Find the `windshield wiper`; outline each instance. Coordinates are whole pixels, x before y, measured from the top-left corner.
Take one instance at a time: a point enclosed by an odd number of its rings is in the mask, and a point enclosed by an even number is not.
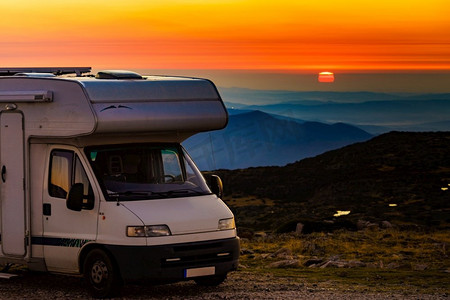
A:
[[[108,195],[109,197],[118,201],[122,197],[130,197],[134,196],[145,197],[150,197],[155,195],[160,196],[164,196],[159,193],[150,191],[126,191],[124,192],[108,192]]]
[[[194,189],[180,189],[178,190],[172,190],[164,192],[160,192],[154,193],[161,196],[165,198],[175,197],[179,197],[191,195],[205,195],[209,194],[201,191],[198,191]]]
[[[129,197],[130,196],[150,197],[152,198],[159,197],[163,198],[178,197],[185,195],[207,195],[207,193],[195,190],[196,189],[180,189],[178,190],[172,190],[163,192],[147,191],[134,191],[116,192],[112,192],[108,191],[108,196],[113,199],[115,199],[118,201],[121,196]]]
[[[140,195],[145,196],[150,195],[148,194],[152,192],[133,191],[117,192],[112,192],[108,191],[108,196],[113,197],[119,196],[123,196]]]
[[[193,189],[191,189],[185,188],[187,189],[182,189],[169,191],[166,193],[170,193],[171,195],[184,194],[188,194],[192,193],[196,195],[206,195],[207,193]]]

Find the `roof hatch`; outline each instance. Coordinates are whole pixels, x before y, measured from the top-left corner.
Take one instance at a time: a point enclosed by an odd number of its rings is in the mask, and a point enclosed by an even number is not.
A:
[[[99,71],[96,76],[96,79],[145,79],[139,74],[131,71],[123,70],[106,70],[102,71]]]

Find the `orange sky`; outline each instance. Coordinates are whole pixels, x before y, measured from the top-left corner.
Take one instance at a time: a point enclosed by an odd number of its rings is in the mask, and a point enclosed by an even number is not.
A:
[[[58,66],[79,65],[97,68],[160,69],[198,69],[281,70],[295,72],[340,71],[356,70],[360,71],[399,70],[450,71],[450,1],[446,0],[376,0],[353,0],[349,1],[323,0],[319,1],[279,0],[274,1],[254,0],[167,0],[161,1],[139,0],[120,1],[108,0],[48,0],[44,1],[23,0],[19,1],[2,1],[0,5],[1,16],[0,66]]]

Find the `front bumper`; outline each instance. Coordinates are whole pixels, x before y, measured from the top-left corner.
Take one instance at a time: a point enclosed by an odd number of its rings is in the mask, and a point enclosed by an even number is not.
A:
[[[133,246],[105,245],[106,249],[112,254],[119,267],[123,281],[151,280],[158,281],[179,281],[191,279],[186,277],[186,270],[197,268],[214,267],[214,275],[223,275],[229,272],[237,269],[240,249],[239,238],[234,238],[209,241],[157,246]]]

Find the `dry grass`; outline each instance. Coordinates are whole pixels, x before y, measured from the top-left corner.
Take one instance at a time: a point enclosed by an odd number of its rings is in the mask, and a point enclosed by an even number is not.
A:
[[[338,255],[342,259],[349,260],[354,258],[366,263],[383,261],[384,265],[394,261],[403,261],[411,263],[426,263],[435,268],[450,268],[449,248],[450,244],[450,231],[439,231],[430,233],[410,231],[401,231],[394,229],[372,231],[368,230],[355,232],[342,230],[332,233],[314,233],[307,235],[298,235],[290,234],[271,236],[250,240],[242,241],[242,247],[251,250],[256,253],[272,253],[281,248],[287,248],[291,250],[293,255],[305,257],[329,257]]]
[[[242,241],[243,254],[241,258],[241,264],[247,268],[256,272],[268,272],[280,276],[288,276],[313,281],[339,282],[345,285],[355,285],[364,288],[372,287],[376,289],[387,288],[402,290],[406,290],[412,287],[427,292],[449,292],[450,280],[450,231],[425,232],[401,231],[394,229],[385,230],[352,232],[348,231],[339,231],[332,234],[322,233],[315,233],[308,235],[298,235],[290,234],[271,236]],[[310,259],[316,259],[326,261],[330,259],[338,259],[344,261],[359,261],[364,263],[366,267],[344,268],[309,268],[303,264]],[[269,268],[270,263],[283,259],[271,255],[281,248],[288,248],[292,254],[288,259],[295,259],[299,261],[299,266],[284,268]]]

